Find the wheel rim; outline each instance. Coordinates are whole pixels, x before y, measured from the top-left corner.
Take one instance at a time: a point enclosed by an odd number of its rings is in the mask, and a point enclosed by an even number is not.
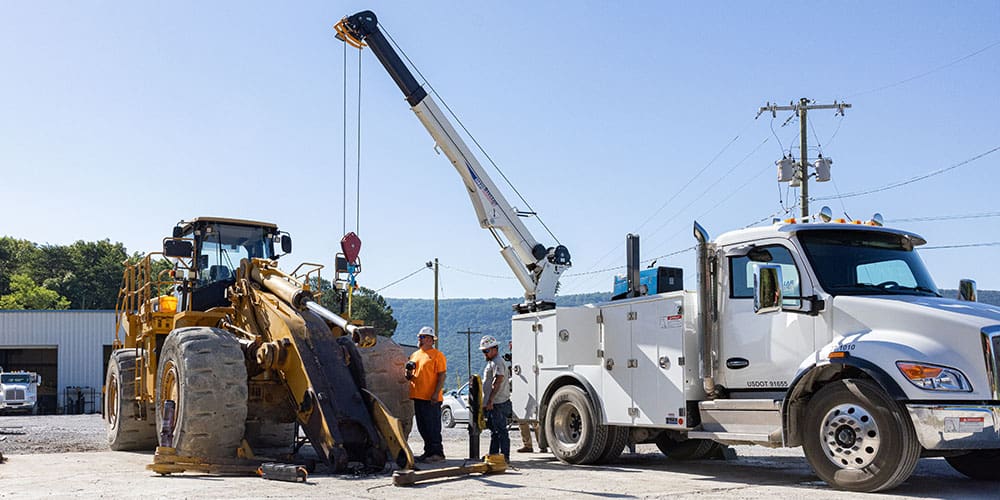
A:
[[[172,361],[167,361],[164,367],[163,380],[161,381],[162,399],[159,406],[160,420],[162,423],[166,418],[164,411],[164,401],[174,401],[175,407],[174,419],[170,428],[170,434],[176,438],[175,432],[181,409],[179,394],[179,389],[177,369]]]
[[[110,426],[113,428],[117,427],[118,415],[119,393],[118,395],[119,385],[117,376],[111,375],[107,391],[107,418]]]
[[[445,425],[445,426],[449,426],[452,422],[452,414],[450,409],[446,408],[445,408],[442,413],[442,419]]]
[[[583,422],[579,410],[572,404],[567,403],[558,407],[555,412],[553,422],[553,429],[556,439],[562,444],[569,446],[573,446],[579,442],[583,433]]]
[[[881,436],[874,417],[868,410],[861,406],[854,404],[841,404],[831,409],[823,419],[819,437],[825,448],[827,458],[838,467],[844,469],[860,469],[870,465],[879,452]]]

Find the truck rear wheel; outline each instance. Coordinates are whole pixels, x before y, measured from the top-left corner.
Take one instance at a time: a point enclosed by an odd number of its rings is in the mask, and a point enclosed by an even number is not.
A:
[[[135,378],[136,361],[142,349],[120,349],[112,352],[109,362],[105,385],[106,391],[104,414],[107,425],[107,438],[110,449],[117,451],[142,451],[154,449],[157,443],[155,420],[149,414],[146,420],[136,420],[138,407],[134,401],[136,395]]]
[[[831,486],[838,489],[863,492],[873,492],[893,488],[908,478],[915,468],[921,449],[908,415],[873,382],[860,379],[849,379],[834,382],[822,388],[810,401],[806,411],[803,446],[806,457],[816,474]]]
[[[572,464],[589,464],[598,459],[604,452],[608,437],[608,427],[599,424],[587,393],[578,387],[569,385],[559,388],[548,403],[545,419],[546,440],[554,455],[562,461]]]
[[[997,482],[995,481],[1000,481],[1000,476],[997,475],[997,471],[1000,470],[1000,450],[992,449],[987,450],[976,450],[962,455],[946,457],[946,461],[957,471],[966,476],[972,479]]]
[[[656,444],[660,451],[669,458],[676,460],[700,460],[708,458],[719,451],[722,445],[714,441],[706,439],[692,439],[676,440],[667,432],[662,432],[656,439]]]
[[[628,441],[629,435],[629,428],[618,426],[606,426],[608,435],[605,447],[600,456],[596,459],[594,463],[599,464],[611,463],[620,457]]]
[[[159,363],[156,393],[156,422],[161,446],[173,445],[179,455],[202,457],[234,457],[244,435],[247,412],[248,386],[243,352],[237,339],[227,331],[206,327],[191,327],[172,331],[164,343]],[[165,410],[167,401],[173,401],[174,415],[166,430],[172,436],[164,436],[164,422],[169,416]]]

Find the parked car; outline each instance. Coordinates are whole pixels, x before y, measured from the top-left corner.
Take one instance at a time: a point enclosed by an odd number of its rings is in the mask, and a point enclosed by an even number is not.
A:
[[[459,423],[468,423],[470,417],[469,404],[469,386],[467,382],[460,389],[447,392],[443,395],[441,415],[442,422],[442,426],[448,428],[452,428]]]

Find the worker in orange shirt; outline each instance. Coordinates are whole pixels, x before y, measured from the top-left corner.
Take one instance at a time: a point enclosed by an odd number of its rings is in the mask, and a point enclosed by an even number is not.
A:
[[[424,326],[418,333],[418,350],[411,355],[406,365],[406,377],[410,383],[410,398],[414,403],[414,408],[418,430],[424,442],[424,453],[415,459],[420,462],[439,462],[445,460],[441,430],[442,389],[446,378],[447,361],[443,353],[433,347],[436,336],[433,328]]]

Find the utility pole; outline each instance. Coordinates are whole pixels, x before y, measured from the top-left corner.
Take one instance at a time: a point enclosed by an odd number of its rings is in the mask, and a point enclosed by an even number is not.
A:
[[[439,329],[439,269],[438,260],[436,257],[433,262],[426,262],[426,267],[433,269],[434,273],[434,321],[435,341],[434,346],[436,350],[438,347],[438,338],[440,334]]]
[[[803,219],[809,216],[808,197],[808,181],[809,177],[808,170],[807,127],[807,111],[814,109],[835,109],[837,114],[843,115],[845,109],[851,108],[851,104],[834,102],[833,104],[811,104],[815,102],[802,97],[797,105],[793,102],[786,106],[779,106],[768,103],[763,107],[759,108],[757,116],[767,111],[771,112],[772,117],[776,117],[777,111],[794,111],[798,113],[800,124],[800,160],[796,174],[795,174],[801,185],[800,201],[801,209],[801,215]]]

